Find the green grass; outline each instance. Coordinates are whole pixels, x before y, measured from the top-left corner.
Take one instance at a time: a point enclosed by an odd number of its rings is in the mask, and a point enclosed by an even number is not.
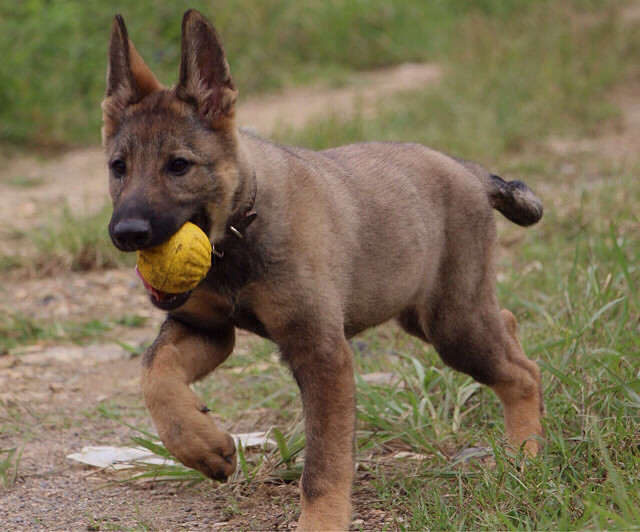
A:
[[[107,229],[112,210],[111,206],[107,205],[97,214],[75,214],[65,205],[58,210],[52,213],[47,224],[24,231],[16,231],[12,238],[15,242],[12,247],[16,250],[13,254],[6,252],[0,255],[0,272],[21,269],[35,275],[53,275],[63,271],[82,271],[135,265],[135,254],[131,253],[126,254],[118,251],[111,242]]]
[[[395,368],[403,377],[403,388],[374,388],[360,385],[359,417],[365,424],[362,430],[366,448],[398,439],[411,448],[430,457],[411,477],[392,471],[389,476],[378,480],[378,489],[389,509],[404,517],[407,528],[497,528],[530,529],[633,528],[639,525],[640,494],[630,487],[639,481],[640,364],[639,315],[637,293],[639,246],[612,240],[597,252],[596,238],[582,237],[566,250],[549,248],[539,258],[547,267],[521,281],[516,296],[508,285],[500,287],[512,297],[503,297],[521,316],[522,335],[527,352],[542,365],[545,384],[547,445],[544,455],[526,465],[522,472],[506,459],[504,451],[496,446],[496,469],[471,465],[470,472],[451,461],[451,452],[481,443],[494,445],[503,438],[498,401],[488,391],[470,389],[471,381],[464,376],[441,370],[434,352],[426,351],[421,362],[411,357]],[[465,415],[461,424],[457,421],[460,411]],[[574,273],[556,275],[566,268]],[[582,253],[591,257],[580,263]],[[574,262],[563,254],[578,257]],[[539,296],[544,302],[532,302]]]
[[[137,514],[133,525],[123,526],[123,525],[119,516],[107,517],[95,517],[92,513],[88,512],[86,514],[87,525],[86,530],[90,532],[107,531],[116,531],[139,532],[155,530],[152,522],[148,519],[141,516],[141,512],[137,509]]]
[[[13,487],[17,479],[18,473],[18,469],[22,454],[22,450],[14,448],[8,449],[0,449],[0,489],[9,489]]]
[[[31,178],[20,175],[17,175],[7,180],[7,183],[12,186],[18,188],[27,189],[36,188],[43,184],[44,180],[41,178]]]
[[[639,78],[640,33],[636,26],[620,22],[617,9],[602,9],[589,26],[576,22],[584,6],[577,7],[570,2],[540,2],[532,5],[523,15],[506,18],[494,18],[478,15],[463,20],[457,26],[457,38],[447,55],[443,81],[420,92],[384,101],[378,116],[370,118],[345,119],[340,115],[320,119],[300,131],[281,131],[277,138],[284,142],[309,146],[318,149],[365,140],[395,140],[416,141],[444,151],[487,163],[495,162],[501,154],[519,154],[526,150],[539,152],[550,135],[581,136],[597,133],[606,124],[615,123],[619,116],[618,109],[604,96],[615,83]]]
[[[104,319],[92,318],[85,321],[70,320],[62,321],[37,319],[23,313],[12,311],[0,313],[0,354],[22,347],[36,343],[71,343],[84,344],[92,340],[108,338],[110,332],[120,326],[133,327],[141,327],[147,319],[137,316],[127,316],[115,319]],[[137,349],[122,343],[122,347],[130,351],[133,356],[139,353]]]
[[[186,8],[197,8],[213,20],[225,42],[232,70],[242,94],[281,87],[317,78],[339,80],[349,70],[374,68],[406,61],[445,60],[461,35],[461,22],[489,16],[507,27],[513,21],[527,25],[527,13],[539,3],[534,0],[450,0],[439,2],[413,2],[406,0],[369,0],[365,2],[330,0],[222,0],[154,1],[152,17],[148,5],[118,0],[107,5],[97,0],[66,0],[54,2],[31,0],[27,2],[1,2],[0,7],[0,48],[7,51],[0,66],[0,140],[14,144],[49,145],[95,142],[99,139],[100,105],[104,91],[107,41],[114,13],[121,12],[126,19],[131,36],[144,57],[163,83],[175,83],[180,55],[180,19]],[[490,51],[496,33],[481,24],[475,45]],[[599,5],[615,5],[614,0],[598,2],[573,0],[561,3],[576,6],[583,12],[593,11]],[[519,91],[528,79],[504,79],[505,86],[516,81]],[[545,6],[553,9],[554,2],[544,2]]]
[[[279,87],[315,77],[338,77],[349,68],[370,68],[405,60],[422,60],[443,45],[446,29],[458,15],[443,7],[428,11],[401,0],[376,0],[365,3],[312,0],[297,2],[290,0],[239,0],[218,2],[199,0],[154,3],[154,17],[149,17],[149,5],[120,1],[107,5],[96,0],[69,0],[51,3],[44,0],[32,0],[24,3],[3,2],[0,7],[0,48],[11,51],[0,66],[0,139],[16,143],[56,144],[99,140],[100,102],[104,93],[107,42],[114,14],[120,12],[126,18],[132,39],[161,81],[168,84],[175,83],[180,55],[180,20],[186,8],[197,8],[214,20],[226,43],[234,75],[243,93]]]
[[[106,268],[135,263],[135,254],[125,254],[120,252],[113,246],[107,231],[108,222],[112,211],[111,206],[107,205],[98,214],[85,216],[73,214],[69,208],[65,206],[51,225],[30,233],[28,237],[36,247],[37,255],[36,266],[40,271],[69,269],[74,270],[87,270],[97,268]]]

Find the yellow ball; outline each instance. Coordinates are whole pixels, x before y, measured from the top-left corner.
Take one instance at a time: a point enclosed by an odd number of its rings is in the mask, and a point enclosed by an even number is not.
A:
[[[166,242],[158,246],[137,251],[137,264],[138,270],[142,276],[151,286],[157,290],[171,294],[179,294],[194,289],[207,274],[211,265],[212,246],[208,238],[200,228],[191,222],[187,222]]]

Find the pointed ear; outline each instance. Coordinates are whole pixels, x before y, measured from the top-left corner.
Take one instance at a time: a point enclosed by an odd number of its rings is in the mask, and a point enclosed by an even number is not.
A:
[[[153,92],[158,91],[164,88],[158,81],[138,53],[128,36],[124,21],[120,15],[116,15],[113,25],[109,42],[108,55],[107,83],[105,97],[102,104],[103,114],[103,138],[112,134],[117,127],[125,111],[128,106],[141,100]]]
[[[176,91],[178,98],[195,105],[201,117],[213,127],[222,127],[226,122],[235,118],[235,105],[237,98],[237,89],[231,76],[229,67],[220,38],[213,26],[198,12],[194,10],[190,10],[185,13],[182,23],[182,54],[180,68],[180,78]]]

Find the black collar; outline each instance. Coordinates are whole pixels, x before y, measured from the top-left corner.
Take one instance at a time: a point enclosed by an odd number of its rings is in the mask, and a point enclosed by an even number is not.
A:
[[[223,258],[225,254],[243,238],[248,227],[255,221],[257,214],[254,209],[257,191],[257,180],[254,170],[252,173],[252,191],[246,208],[240,210],[239,214],[233,215],[228,221],[223,238],[220,242],[213,244],[213,255],[219,259]]]

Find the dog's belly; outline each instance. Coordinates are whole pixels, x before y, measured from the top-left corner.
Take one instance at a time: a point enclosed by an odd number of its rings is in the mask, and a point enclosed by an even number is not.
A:
[[[436,285],[442,254],[444,235],[444,227],[435,220],[432,224],[416,223],[412,225],[406,223],[401,227],[387,224],[385,229],[378,229],[377,234],[366,243],[358,248],[359,252],[353,256],[352,267],[344,308],[345,331],[348,337],[363,330],[390,320],[409,307],[423,304]],[[420,220],[419,214],[415,213],[413,220]]]
[[[430,257],[423,246],[412,246],[394,252],[393,257],[374,257],[368,260],[357,262],[351,279],[347,297],[344,306],[344,325],[346,337],[350,337],[366,329],[383,323],[395,317],[407,308],[417,305],[431,289],[435,282],[439,257],[437,251]]]
[[[344,318],[344,328],[347,339],[369,328],[385,322],[395,317],[405,309],[412,306],[415,301],[415,296],[419,289],[419,283],[417,279],[413,279],[414,282],[397,283],[389,283],[383,278],[378,280],[379,284],[384,286],[379,286],[374,289],[369,285],[368,290],[357,293],[347,306]]]

